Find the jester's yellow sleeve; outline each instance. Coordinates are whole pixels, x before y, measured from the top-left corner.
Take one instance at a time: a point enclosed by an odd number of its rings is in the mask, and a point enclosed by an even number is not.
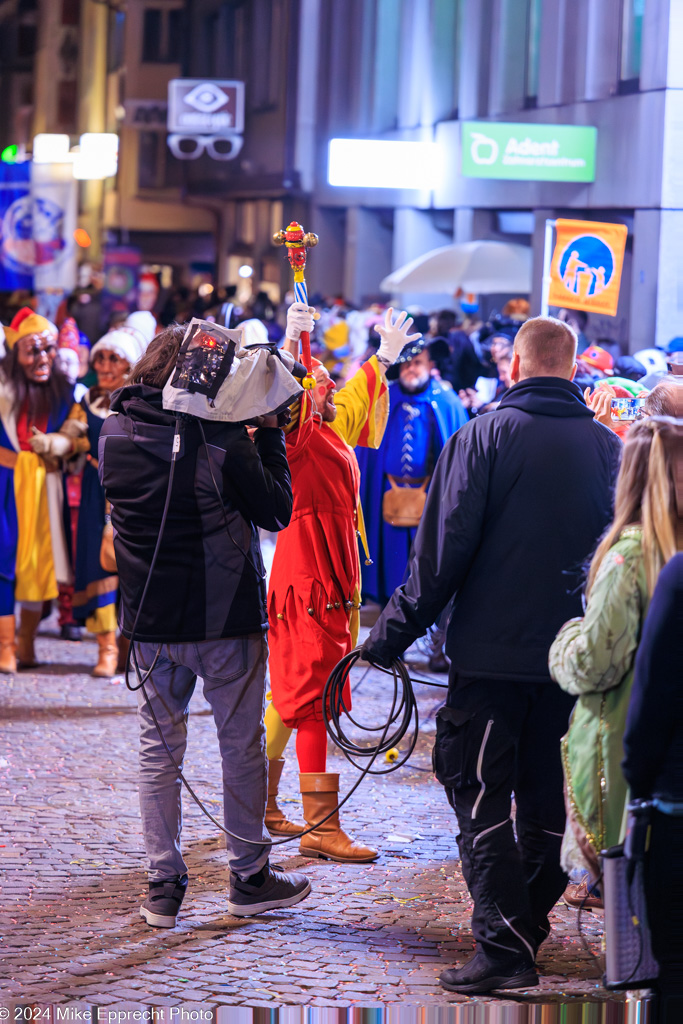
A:
[[[389,410],[389,396],[383,368],[374,355],[367,361],[360,368],[335,396],[335,405],[337,409],[337,417],[329,426],[351,447],[359,446],[376,449],[380,446],[387,423]]]

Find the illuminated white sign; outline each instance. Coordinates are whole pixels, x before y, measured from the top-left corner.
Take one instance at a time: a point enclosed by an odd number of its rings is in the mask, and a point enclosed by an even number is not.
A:
[[[40,133],[33,138],[33,152],[32,159],[35,164],[66,163],[70,162],[73,158],[70,154],[70,140],[69,135],[65,134]]]
[[[85,180],[99,180],[113,176],[117,173],[119,136],[112,133],[84,133],[79,139],[79,151],[74,155],[73,174],[76,179]]]
[[[443,166],[443,151],[436,143],[380,140],[332,139],[329,144],[328,182],[331,186],[351,187],[409,189],[433,189],[440,183]]]

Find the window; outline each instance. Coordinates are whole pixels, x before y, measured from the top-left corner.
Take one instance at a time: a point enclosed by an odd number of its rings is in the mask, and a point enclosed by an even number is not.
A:
[[[109,17],[108,48],[108,57],[107,68],[108,72],[113,72],[119,69],[123,62],[124,33],[125,23],[125,15],[123,11],[117,11],[109,10]]]
[[[144,12],[142,50],[142,63],[177,63],[181,62],[183,43],[183,11],[179,8],[168,10],[163,10],[155,8],[147,8]]]
[[[643,20],[644,16],[645,0],[623,0],[621,47],[621,57],[620,78],[622,82],[636,81],[640,77],[641,65],[641,53]]]
[[[215,33],[212,39],[208,39],[204,51],[211,56],[214,77],[243,80],[247,77],[247,71],[251,71],[249,41],[258,33],[250,32],[249,19],[250,12],[243,0],[231,0],[222,4],[219,15],[208,15],[205,22],[206,32],[210,31],[211,20],[215,26]],[[251,60],[263,61],[265,58],[263,49],[259,49]]]
[[[167,45],[166,56],[168,61],[172,63],[180,63],[182,58],[183,38],[183,11],[180,9],[174,9],[167,12]]]
[[[431,59],[433,90],[433,116],[436,121],[446,119],[457,115],[460,60],[459,45],[461,0],[434,0],[433,6]]]
[[[139,132],[138,155],[138,186],[140,190],[149,189],[158,187],[158,179],[157,170],[160,134],[159,132]]]
[[[207,77],[218,77],[216,70],[216,49],[219,44],[219,17],[217,13],[213,12],[206,16],[203,21],[203,51],[205,62],[205,73]]]
[[[286,32],[287,28],[283,0],[255,0],[253,17],[256,28],[253,38],[252,65],[250,69],[251,99],[251,108],[257,110],[266,109],[276,106],[285,86],[282,80],[282,60],[287,43]]]
[[[66,132],[71,133],[76,131],[77,91],[77,80],[62,80],[57,83],[57,122],[60,129]]]
[[[183,162],[175,158],[167,146],[165,133],[150,131],[141,131],[139,135],[138,152],[138,188],[142,190],[181,187],[184,183],[184,167]]]
[[[526,49],[525,84],[525,95],[527,106],[534,105],[528,101],[535,101],[538,95],[539,73],[539,59],[541,20],[542,0],[528,0],[527,17]]]
[[[35,25],[23,24],[19,24],[17,34],[17,56],[21,58],[24,57],[31,57],[35,55],[37,44],[37,28]]]
[[[398,111],[399,66],[401,58],[401,0],[377,0],[376,14],[373,107],[372,129],[378,132],[396,127]]]
[[[144,11],[143,32],[142,55],[142,63],[148,63],[159,62],[161,58],[162,11],[157,9],[148,9]]]
[[[77,26],[80,21],[80,4],[79,0],[62,0],[62,12],[61,19],[62,25]]]

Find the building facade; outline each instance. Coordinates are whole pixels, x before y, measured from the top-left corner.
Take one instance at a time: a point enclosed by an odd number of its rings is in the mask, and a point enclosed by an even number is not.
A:
[[[295,218],[322,237],[308,270],[309,291],[345,295],[357,304],[380,296],[379,283],[391,270],[440,245],[482,238],[520,242],[533,247],[532,311],[540,310],[545,221],[561,216],[626,224],[629,232],[617,316],[592,316],[587,335],[614,339],[632,351],[683,333],[679,251],[683,213],[683,111],[683,5],[677,0],[125,0],[0,0],[3,95],[9,98],[0,119],[0,142],[30,142],[31,133],[114,131],[121,137],[117,178],[80,185],[80,221],[94,241],[84,258],[99,259],[103,243],[137,246],[144,264],[162,268],[178,283],[190,284],[203,272],[220,284],[238,284],[238,269],[251,268],[253,285],[280,299],[290,279],[286,262],[270,242],[273,232]],[[590,126],[598,129],[594,182],[482,179],[461,174],[461,126],[468,121]],[[235,80],[245,83],[245,119],[242,148],[234,159],[224,159],[218,144],[188,158],[170,151],[166,126],[167,82],[176,78]],[[341,188],[328,185],[328,145],[331,138],[428,141],[438,144],[446,170],[433,189]],[[427,308],[453,304],[452,293],[401,296],[401,303],[419,302]],[[483,307],[500,304],[506,296],[491,296]]]
[[[315,94],[314,130],[308,130],[311,111],[301,110],[301,179],[310,183],[313,228],[325,237],[316,254],[316,283],[327,292],[340,287],[357,302],[373,294],[386,272],[439,245],[482,238],[519,241],[533,246],[532,312],[540,309],[545,220],[561,216],[623,223],[629,228],[619,308],[615,317],[590,315],[589,337],[610,337],[632,351],[656,343],[663,344],[683,330],[683,294],[679,271],[683,217],[683,187],[680,179],[683,153],[683,61],[683,6],[671,0],[302,0],[302,39],[308,39],[302,105]],[[595,126],[597,130],[596,174],[594,182],[500,181],[464,177],[461,173],[461,121],[470,120]],[[441,147],[447,171],[438,189],[422,192],[381,189],[338,189],[327,184],[327,142],[332,137],[436,141]],[[424,296],[433,307],[440,297]]]

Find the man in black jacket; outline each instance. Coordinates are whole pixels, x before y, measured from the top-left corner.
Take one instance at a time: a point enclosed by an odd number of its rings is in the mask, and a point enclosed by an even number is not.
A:
[[[581,613],[582,566],[611,518],[612,491],[622,444],[609,429],[596,422],[573,381],[577,339],[571,328],[549,317],[527,320],[516,336],[511,366],[512,386],[495,411],[467,423],[448,441],[438,461],[416,540],[407,582],[396,590],[363,647],[367,658],[386,666],[420,636],[454,597],[445,649],[452,662],[447,705],[439,711],[434,755],[436,772],[457,815],[462,870],[474,900],[472,927],[478,952],[465,967],[444,971],[440,980],[447,989],[469,993],[538,984],[534,964],[537,949],[549,932],[548,914],[567,882],[558,860],[565,819],[559,739],[566,730],[573,700],[551,683],[547,653],[558,629],[568,619]],[[511,819],[511,795],[515,791],[515,829]]]
[[[119,577],[123,635],[134,640],[139,666],[152,674],[138,697],[141,734],[139,785],[142,823],[149,864],[149,894],[139,911],[150,926],[173,927],[188,883],[187,868],[181,852],[181,783],[155,726],[152,708],[175,762],[181,766],[186,748],[189,702],[199,675],[216,723],[222,761],[225,828],[244,838],[225,837],[231,871],[228,910],[238,917],[296,904],[311,890],[304,875],[285,875],[269,867],[269,839],[264,827],[267,781],[264,720],[267,615],[265,577],[256,527],[277,531],[288,525],[292,507],[291,482],[283,435],[274,416],[266,418],[251,441],[244,426],[176,417],[162,408],[162,387],[173,369],[184,331],[175,325],[157,337],[134,370],[132,383],[116,393],[99,441],[99,474],[110,504]],[[150,572],[162,525],[171,469],[173,482],[156,563]]]

